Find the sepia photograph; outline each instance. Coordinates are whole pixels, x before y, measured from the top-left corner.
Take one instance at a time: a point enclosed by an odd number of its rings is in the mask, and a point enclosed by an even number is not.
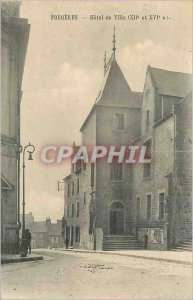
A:
[[[21,1],[1,0],[1,218],[1,299],[39,299],[74,299],[177,300],[192,300],[192,75],[192,1],[138,0],[25,0]]]

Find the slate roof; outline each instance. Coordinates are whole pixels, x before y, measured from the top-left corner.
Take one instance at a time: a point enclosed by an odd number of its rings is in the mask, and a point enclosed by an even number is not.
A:
[[[184,103],[184,101],[188,101],[192,102],[192,91],[185,96],[187,97],[185,97],[179,101],[176,105],[176,107],[177,107]]]
[[[61,222],[55,223],[46,224],[46,221],[40,221],[38,222],[34,222],[30,224],[29,223],[30,232],[31,230],[32,234],[34,233],[48,233],[48,235],[61,235],[61,229],[62,231],[61,225],[62,227]]]
[[[61,235],[62,227],[60,225],[62,224],[59,223],[55,223],[57,224],[51,224],[51,226],[49,228],[48,235]]]
[[[63,179],[63,180],[67,180],[71,178],[71,174],[69,175],[64,178]]]
[[[38,233],[36,232],[45,233],[49,230],[47,230],[46,221],[41,221],[39,222],[35,222],[31,223],[29,227],[30,227],[32,233]]]
[[[128,107],[139,107],[141,103],[141,93],[132,91],[121,70],[119,66],[116,61],[117,60],[113,60],[108,70],[105,75],[103,83],[102,88],[95,104],[100,105],[98,104],[106,105]]]
[[[158,89],[158,93],[164,95],[179,97],[183,98],[184,97],[191,91],[192,87],[192,74],[177,72],[160,69],[154,68],[150,66],[147,67],[150,71],[154,80],[154,83]]]
[[[100,105],[120,107],[136,108],[140,108],[142,99],[142,93],[132,91],[123,74],[119,66],[114,58],[110,62],[108,70],[105,75],[101,89],[95,103],[86,119],[81,128],[80,131],[82,131],[88,120],[91,115],[95,109],[96,106]]]

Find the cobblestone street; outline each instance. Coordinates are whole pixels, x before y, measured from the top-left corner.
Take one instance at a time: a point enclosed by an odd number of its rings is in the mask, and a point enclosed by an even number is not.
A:
[[[192,270],[191,266],[160,261],[154,261],[142,259],[95,253],[66,253],[55,250],[44,250],[38,252],[45,257],[43,261],[11,264],[2,266],[2,299],[105,299],[191,299],[192,283]]]

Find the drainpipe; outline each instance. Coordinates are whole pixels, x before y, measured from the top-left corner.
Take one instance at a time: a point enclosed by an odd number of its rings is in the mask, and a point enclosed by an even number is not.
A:
[[[173,188],[174,193],[173,210],[172,215],[173,219],[174,235],[174,240],[175,242],[176,228],[176,210],[177,206],[176,191],[176,182],[177,178],[176,169],[176,139],[177,135],[176,132],[177,134],[176,123],[176,115],[174,111],[175,111],[175,109],[174,105],[173,105],[171,113],[172,113],[174,120],[174,165],[173,170],[174,176],[173,174],[174,182],[174,190]]]

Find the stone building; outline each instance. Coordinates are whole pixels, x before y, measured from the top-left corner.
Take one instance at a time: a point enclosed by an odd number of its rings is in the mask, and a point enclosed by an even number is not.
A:
[[[191,145],[192,127],[192,101],[190,93],[192,86],[192,75],[158,69],[148,66],[146,76],[142,100],[141,111],[141,135],[134,141],[134,145],[146,145],[149,149],[149,154],[151,157],[151,164],[145,165],[135,164],[133,168],[133,173],[132,184],[133,188],[132,195],[132,219],[133,217],[132,231],[139,239],[143,241],[147,238],[147,248],[154,249],[169,249],[192,237],[191,228],[192,201],[191,196],[191,159],[192,149]]]
[[[25,214],[25,224],[26,228],[28,228],[30,224],[34,222],[34,217],[32,213],[32,212],[27,213],[29,214]],[[20,218],[22,219],[22,214]]]
[[[151,156],[151,164],[122,164],[115,162],[109,164],[103,160],[99,160],[94,164],[90,163],[86,164],[79,162],[72,164],[71,174],[64,179],[65,186],[64,234],[70,241],[70,245],[76,248],[111,250],[116,249],[139,249],[143,247],[150,249],[164,249],[171,248],[184,241],[191,239],[191,114],[191,91],[191,75],[152,68],[148,65],[143,94],[132,91],[123,74],[115,58],[115,40],[114,38],[112,55],[105,67],[105,73],[103,85],[95,102],[88,116],[80,129],[82,137],[82,145],[102,145],[107,146],[136,145],[140,146],[145,145],[147,149],[146,155]],[[74,146],[74,152],[78,151],[78,146]],[[187,155],[189,162],[186,161]]]
[[[33,223],[34,223],[34,217],[32,213],[33,212],[28,212],[30,213],[25,214],[25,228],[29,228],[30,224]],[[22,239],[22,230],[20,230],[19,234],[19,238]],[[23,217],[23,216],[21,213],[20,218],[21,221]]]
[[[19,201],[19,161],[18,148],[20,144],[20,106],[22,95],[22,88],[21,88],[26,54],[29,36],[30,26],[27,20],[19,17],[20,3],[19,1],[2,1],[1,6],[1,64],[2,68],[1,87],[1,168],[2,172],[1,179],[1,248],[3,252],[17,252],[19,239],[20,218]]]
[[[57,219],[57,223],[51,223],[51,219],[47,217],[46,221],[36,221],[31,223],[27,226],[26,227],[30,229],[32,237],[31,244],[32,249],[39,248],[56,248],[60,247],[60,248],[64,246],[64,241],[62,233],[62,221]]]

